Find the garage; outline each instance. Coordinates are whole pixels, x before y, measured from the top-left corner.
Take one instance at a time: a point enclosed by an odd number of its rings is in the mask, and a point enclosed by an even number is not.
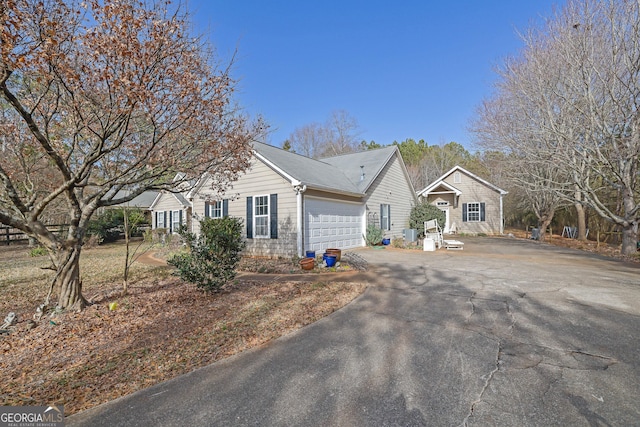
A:
[[[306,197],[304,204],[304,246],[306,250],[322,251],[328,248],[336,248],[345,249],[364,246],[363,231],[363,220],[364,204],[354,203]]]

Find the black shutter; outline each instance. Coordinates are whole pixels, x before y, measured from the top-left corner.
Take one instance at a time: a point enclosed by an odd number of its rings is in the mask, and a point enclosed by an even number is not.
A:
[[[158,227],[158,216],[159,212],[157,210],[155,213],[155,225],[154,223],[155,227],[153,228],[157,229]]]
[[[167,211],[163,211],[163,228],[167,229],[168,228],[167,225]]]
[[[173,211],[169,211],[169,232],[172,233],[173,231]]]
[[[384,204],[380,204],[380,228],[382,229],[386,229],[386,226],[383,221],[384,221],[384,209],[385,205]]]
[[[181,227],[183,224],[183,212],[181,209],[179,212],[179,223]],[[178,231],[177,229],[176,231]]]
[[[467,222],[467,203],[463,203],[462,206],[462,220],[463,222]]]
[[[270,197],[270,239],[278,239],[278,233],[277,226],[278,222],[277,211],[277,194],[271,194]]]
[[[483,202],[481,203],[480,204],[480,221],[485,221],[485,203]]]
[[[224,199],[222,202],[222,216],[225,217],[229,216],[228,211],[228,199]]]
[[[253,236],[253,220],[253,200],[252,196],[250,196],[246,198],[246,226],[247,238],[252,240]]]
[[[388,230],[391,230],[391,225],[392,225],[391,221],[390,212],[390,204],[388,204],[387,207],[387,214],[388,226]]]
[[[205,201],[205,203],[204,214],[206,218],[210,217],[210,206],[209,202]]]

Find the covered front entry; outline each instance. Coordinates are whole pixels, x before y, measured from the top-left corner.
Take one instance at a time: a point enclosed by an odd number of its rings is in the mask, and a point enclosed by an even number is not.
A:
[[[322,251],[328,248],[335,248],[346,249],[364,246],[363,231],[364,233],[363,220],[364,205],[360,203],[338,201],[309,197],[305,197],[304,202],[304,250]]]

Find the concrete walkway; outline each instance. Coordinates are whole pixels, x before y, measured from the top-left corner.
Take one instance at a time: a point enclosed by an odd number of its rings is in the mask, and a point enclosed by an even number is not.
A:
[[[359,251],[375,268],[375,283],[353,303],[324,319],[276,341],[126,397],[70,417],[66,425],[107,426],[292,426],[421,426],[489,425],[493,426],[608,425],[637,425],[640,415],[637,399],[640,394],[640,267],[636,264],[627,264],[576,251],[517,239],[466,238],[464,251]]]

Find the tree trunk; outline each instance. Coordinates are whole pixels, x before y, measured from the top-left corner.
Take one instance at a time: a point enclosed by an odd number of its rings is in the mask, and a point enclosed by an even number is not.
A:
[[[81,244],[75,244],[72,248],[59,251],[57,270],[54,285],[58,292],[59,296],[57,306],[64,310],[81,310],[88,304],[82,294],[82,283],[80,279],[80,267],[79,263],[80,259],[81,248]]]
[[[621,253],[624,255],[630,256],[634,255],[637,249],[638,233],[638,222],[634,221],[627,226],[622,229],[622,246]]]
[[[540,241],[544,241],[546,236],[546,231],[551,223],[553,218],[553,213],[550,215],[546,215],[541,218],[540,217],[539,226],[539,239]]]
[[[576,201],[574,205],[576,210],[577,218],[577,239],[584,241],[587,239],[587,228],[586,213],[585,208],[583,204],[583,196],[580,190],[576,184],[575,187],[575,193],[574,197]]]
[[[123,279],[123,287],[122,296],[126,295],[128,291],[128,278],[130,263],[129,255],[130,251],[130,236],[129,221],[128,216],[129,214],[126,208],[123,211],[124,229],[126,249],[124,270]]]
[[[577,217],[577,234],[576,238],[583,241],[587,239],[587,235],[586,228],[587,230],[586,221],[586,214],[584,206],[580,203],[576,203],[575,206]]]

